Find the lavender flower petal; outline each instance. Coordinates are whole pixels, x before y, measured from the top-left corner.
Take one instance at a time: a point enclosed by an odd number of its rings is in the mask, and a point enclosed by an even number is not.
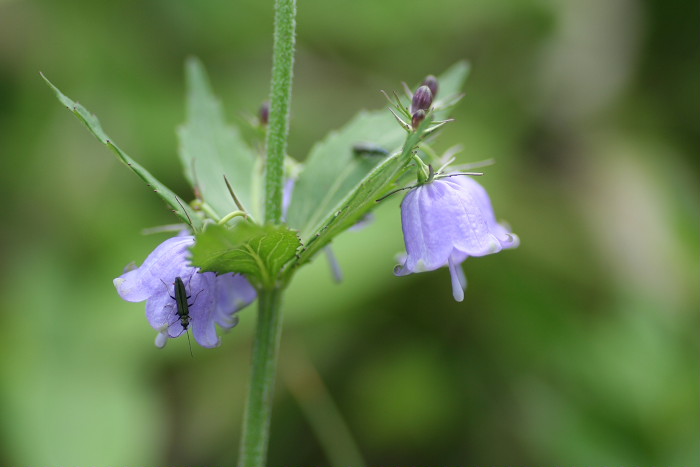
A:
[[[484,188],[472,178],[467,176],[450,177],[448,180],[461,186],[464,191],[471,194],[479,205],[482,213],[491,231],[496,237],[501,244],[502,248],[516,248],[519,244],[519,238],[507,228],[497,222],[490,198]]]
[[[216,290],[215,285],[216,275],[212,272],[195,274],[189,282],[189,302],[190,322],[194,338],[198,343],[204,347],[215,347],[219,345],[220,341],[216,333],[215,319],[216,303]]]
[[[449,270],[450,272],[453,291],[453,296],[456,301],[459,302],[463,301],[464,297],[464,292],[466,288],[466,278],[462,269],[461,264],[454,262],[451,257],[448,261]]]
[[[141,267],[128,272],[117,278],[113,282],[120,296],[125,300],[131,302],[139,302],[149,298],[163,287],[162,281],[169,283],[174,282],[175,277],[182,277],[188,273],[188,269],[193,269],[187,265],[188,248],[194,244],[194,236],[178,236],[169,239],[160,244],[146,259]]]
[[[403,263],[395,268],[394,273],[399,276],[431,270],[446,266],[450,269],[454,299],[462,302],[467,283],[461,264],[470,256],[482,256],[498,252],[505,248],[516,248],[520,240],[504,226],[497,222],[488,194],[476,181],[466,176],[447,176],[421,185],[410,191],[405,197],[401,205],[402,215],[402,226],[407,254]]]
[[[217,324],[223,327],[228,328],[234,327],[237,323],[238,319],[235,313],[255,300],[257,296],[257,292],[243,275],[228,273],[216,277],[216,288],[217,300],[214,318]]]

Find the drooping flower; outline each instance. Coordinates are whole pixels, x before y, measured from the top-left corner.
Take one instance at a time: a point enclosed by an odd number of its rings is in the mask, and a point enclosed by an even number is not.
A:
[[[216,323],[225,328],[231,328],[237,324],[236,312],[251,303],[256,297],[256,292],[245,277],[231,273],[220,275],[210,272],[200,273],[199,269],[190,265],[188,259],[188,248],[194,244],[194,236],[182,235],[168,239],[162,243],[149,255],[141,266],[122,275],[114,280],[114,284],[120,296],[125,300],[131,302],[140,302],[146,300],[146,315],[152,327],[157,330],[156,345],[163,348],[168,339],[178,337],[191,328],[195,340],[204,347],[216,347],[221,343],[216,331]],[[176,300],[175,282],[177,278],[181,279],[186,292],[188,314],[186,318],[178,314],[178,304]]]
[[[518,247],[519,239],[504,226],[497,222],[489,197],[484,188],[469,176],[453,174],[421,184],[406,195],[401,205],[402,217],[402,226],[407,255],[403,265],[397,266],[394,273],[398,276],[437,269],[448,265],[452,280],[453,295],[456,301],[463,301],[466,281],[461,264],[470,256],[482,256],[498,252],[503,249]]]

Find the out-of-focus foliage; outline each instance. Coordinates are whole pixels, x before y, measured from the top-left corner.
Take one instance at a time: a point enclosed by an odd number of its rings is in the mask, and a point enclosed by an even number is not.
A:
[[[686,1],[436,1],[428,3],[358,0],[351,2],[300,1],[290,153],[301,158],[316,141],[360,110],[384,105],[379,89],[400,89],[400,81],[415,83],[465,57],[473,63],[465,98],[456,111],[457,122],[445,129],[438,150],[462,142],[461,162],[497,158],[481,180],[491,194],[498,216],[510,222],[522,240],[519,249],[465,262],[469,286],[464,303],[453,302],[447,270],[396,279],[390,272],[402,247],[397,196],[383,202],[371,227],[343,235],[332,245],[346,276],[343,285],[334,285],[323,255],[298,274],[287,296],[281,360],[284,369],[313,368],[323,381],[368,463],[388,465],[698,465],[699,322],[698,97],[697,3]],[[241,311],[241,323],[216,351],[197,349],[193,360],[183,340],[157,351],[142,306],[120,301],[111,282],[131,260],[141,261],[164,238],[139,235],[142,228],[175,221],[171,213],[59,104],[37,73],[42,70],[58,87],[94,112],[122,148],[186,200],[191,198],[177,158],[176,127],[185,121],[183,62],[193,54],[205,63],[228,118],[246,120],[267,96],[271,54],[272,2],[174,1],[157,0],[112,2],[9,0],[0,2],[0,191],[2,198],[0,309],[4,332],[0,350],[0,465],[232,464],[235,460],[255,309]],[[271,438],[270,464],[324,465],[329,462],[309,415],[316,387],[282,370]]]

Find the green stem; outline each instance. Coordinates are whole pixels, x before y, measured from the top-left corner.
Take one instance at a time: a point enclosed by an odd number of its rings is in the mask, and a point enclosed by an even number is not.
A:
[[[292,83],[295,41],[295,28],[296,0],[275,0],[275,22],[272,79],[270,99],[270,112],[266,143],[266,159],[265,195],[265,221],[277,224],[281,221],[283,188],[284,162],[286,153]]]
[[[282,321],[280,310],[282,289],[259,290],[258,303],[259,301],[258,320],[253,348],[252,361],[252,372],[248,396],[245,409],[239,459],[239,467],[259,467],[265,465],[269,435],[270,420]]]
[[[219,225],[223,225],[225,224],[232,219],[238,217],[246,217],[247,219],[248,215],[247,212],[241,211],[234,211],[221,218],[218,222]]]
[[[280,310],[282,287],[277,286],[271,289],[261,289],[258,293],[259,310],[251,363],[252,369],[243,422],[239,458],[239,467],[259,467],[265,465],[269,436],[269,431],[282,320]],[[296,0],[275,0],[274,45],[269,124],[266,139],[265,184],[265,222],[280,224],[282,213],[283,181],[289,122],[294,55]]]

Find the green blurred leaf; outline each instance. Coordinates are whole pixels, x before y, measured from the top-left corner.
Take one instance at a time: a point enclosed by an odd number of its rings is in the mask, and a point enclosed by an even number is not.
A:
[[[463,85],[469,74],[470,70],[470,66],[468,62],[464,61],[459,61],[454,64],[438,77],[439,83],[439,87],[436,100],[433,105],[442,109],[435,111],[435,119],[440,120],[448,117],[453,107],[445,107],[446,104],[452,101],[461,93]]]
[[[211,90],[205,70],[197,59],[191,58],[186,62],[187,96],[187,121],[178,131],[180,146],[179,152],[186,176],[190,183],[200,191],[205,202],[221,217],[237,209],[226,187],[223,176],[227,176],[237,196],[243,205],[255,218],[259,218],[261,201],[257,196],[261,191],[261,170],[256,170],[256,155],[247,145],[236,127],[226,124],[220,102],[216,99]]]
[[[144,168],[136,162],[115,144],[102,128],[96,116],[92,114],[83,106],[67,97],[42,74],[40,75],[54,91],[59,100],[63,104],[84,123],[97,139],[114,151],[118,158],[125,164],[162,198],[182,220],[186,222],[195,230],[201,229],[202,225],[202,221],[198,214],[187,204],[180,201],[178,197],[169,189],[155,178]]]
[[[288,224],[299,230],[302,240],[306,243],[314,233],[319,231],[329,214],[337,211],[345,204],[344,199],[355,190],[363,179],[386,159],[382,156],[356,154],[352,148],[358,144],[366,143],[386,149],[390,154],[399,152],[407,133],[401,128],[387,109],[369,112],[362,111],[340,130],[334,131],[312,148],[295,186],[288,214]],[[439,77],[440,87],[438,94],[442,100],[449,99],[459,92],[468,72],[468,65],[464,62],[458,62]],[[436,111],[435,117],[439,119],[444,118],[450,109]],[[409,103],[406,96],[405,105]]]
[[[192,249],[193,255],[192,263],[206,271],[213,271],[219,273],[235,272],[245,274],[252,282],[264,287],[273,287],[283,266],[293,258],[301,244],[296,232],[284,226],[266,225],[262,226],[246,221],[238,223],[235,227],[230,229],[220,225],[209,225],[205,231],[197,236],[196,243]]]

